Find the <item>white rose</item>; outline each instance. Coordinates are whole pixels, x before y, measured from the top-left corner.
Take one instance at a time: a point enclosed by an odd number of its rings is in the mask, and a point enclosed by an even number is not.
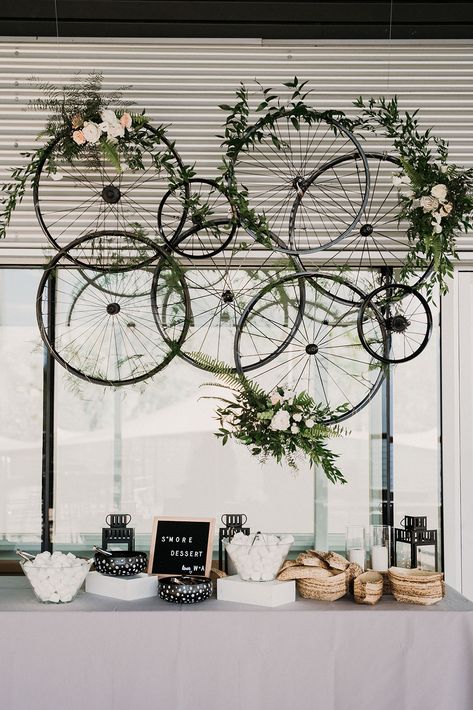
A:
[[[425,213],[430,212],[436,211],[439,206],[439,201],[436,197],[428,196],[422,196],[420,199],[420,205],[423,209]]]
[[[125,131],[124,127],[119,124],[119,123],[115,125],[109,125],[108,130],[107,132],[109,137],[114,138],[123,137],[125,133]]]
[[[400,179],[401,179],[401,183],[407,185],[411,185],[411,181],[409,177],[406,175],[402,175]]]
[[[101,135],[101,129],[99,125],[95,123],[90,121],[85,121],[82,130],[84,136],[87,141],[93,144],[97,142]]]
[[[116,125],[120,125],[119,120],[116,115],[114,111],[110,109],[106,109],[101,112],[101,115],[102,121],[110,125],[111,126]]]
[[[299,413],[297,413],[293,415],[292,418],[295,422],[300,422],[302,419],[302,415]]]
[[[300,430],[298,426],[294,424],[291,427],[291,433],[295,434],[299,433]]]
[[[310,419],[305,420],[306,427],[310,428],[314,427],[315,423],[315,421],[314,420],[309,418]]]
[[[401,185],[402,184],[402,180],[401,176],[397,175],[393,175],[392,178],[392,184],[397,187]]]
[[[270,424],[270,428],[274,431],[283,431],[288,429],[290,425],[290,417],[288,412],[284,410],[280,410],[273,416]]]
[[[432,224],[434,225],[435,223],[439,224],[441,222],[443,215],[440,213],[442,212],[436,212],[431,214],[433,219]]]
[[[437,184],[431,188],[431,195],[435,198],[441,202],[443,202],[446,200],[447,194],[448,191],[446,186],[443,184]]]
[[[447,173],[448,167],[447,165],[443,164],[440,167],[440,172],[443,174]]]
[[[283,401],[283,397],[276,391],[273,391],[270,396],[270,400],[272,405],[275,405],[280,403]]]
[[[399,191],[401,195],[407,198],[413,198],[415,193],[414,192],[411,188],[407,187],[401,187],[401,189]]]
[[[440,209],[440,213],[443,217],[447,216],[451,213],[453,208],[453,204],[449,202],[443,204]]]
[[[440,224],[436,223],[435,223],[433,227],[433,232],[437,234],[440,234],[442,231],[442,227]]]

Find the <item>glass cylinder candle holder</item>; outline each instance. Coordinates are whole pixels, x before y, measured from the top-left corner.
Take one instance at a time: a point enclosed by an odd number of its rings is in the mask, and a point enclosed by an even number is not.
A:
[[[371,559],[371,569],[375,571],[383,572],[387,571],[390,566],[390,530],[389,526],[381,525],[374,525],[369,527],[369,548]]]
[[[365,549],[365,530],[363,526],[348,526],[346,530],[346,555],[350,563],[357,563],[364,571],[366,558]]]

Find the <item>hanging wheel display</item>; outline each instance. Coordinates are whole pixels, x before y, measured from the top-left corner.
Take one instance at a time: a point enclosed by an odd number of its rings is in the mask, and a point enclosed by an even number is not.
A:
[[[327,406],[334,413],[327,424],[343,421],[362,409],[376,394],[384,378],[384,369],[377,359],[364,349],[357,331],[358,307],[348,302],[362,299],[362,293],[341,278],[316,272],[304,272],[289,275],[262,289],[247,306],[238,325],[235,337],[234,352],[237,372],[245,373],[267,391],[280,387],[295,393],[306,391],[317,401]],[[382,349],[387,354],[387,338],[384,320],[374,305],[366,315]]]
[[[183,171],[182,162],[173,145],[165,136],[162,130],[158,131],[146,124],[134,132],[127,151],[123,146],[119,168],[93,146],[86,145],[73,157],[65,159],[62,154],[62,136],[57,137],[49,144],[38,165],[33,184],[33,196],[36,215],[42,229],[51,244],[57,249],[86,233],[102,231],[136,231],[153,239],[157,229],[157,209],[172,179]]]
[[[280,279],[282,274],[297,271],[295,259],[285,258],[281,264],[281,256],[268,251],[264,252],[253,242],[249,245],[241,243],[197,265],[190,259],[180,258],[179,263],[183,271],[189,299],[189,323],[185,342],[179,352],[180,356],[189,363],[203,369],[212,369],[212,362],[218,361],[230,368],[234,368],[233,348],[235,329],[243,311],[254,295],[266,285]],[[163,280],[159,263],[155,271],[152,290],[152,307],[158,329],[167,321],[168,307],[166,297],[159,303],[155,299],[155,284],[161,284]],[[275,298],[279,297],[279,292],[275,290]]]
[[[418,289],[432,272],[432,264],[419,259],[417,275],[408,275],[407,281],[400,277],[406,255],[406,236],[409,224],[399,220],[398,214],[400,209],[398,187],[393,185],[393,173],[401,168],[400,161],[396,158],[383,153],[366,153],[370,176],[370,194],[360,220],[352,232],[342,243],[334,245],[324,257],[319,267],[323,270],[340,267],[343,271],[343,276],[366,294],[370,292],[382,284],[382,272],[387,269],[394,271],[395,281]],[[343,166],[347,176],[358,177],[360,157],[355,154],[339,157],[324,169],[324,176],[320,175],[321,185],[332,200],[333,185],[338,185],[336,174]],[[337,204],[333,201],[334,210]]]
[[[237,227],[237,213],[221,187],[213,180],[195,178],[184,182],[168,191],[160,202],[158,213],[158,230],[165,242],[177,253],[190,259],[206,259],[217,255],[228,246],[235,234]]]
[[[93,254],[95,235],[90,235],[76,240],[53,258],[44,273],[39,285],[36,308],[38,324],[42,338],[52,355],[67,371],[88,382],[110,386],[133,384],[153,376],[170,362],[185,339],[188,320],[188,298],[185,282],[177,265],[167,254],[147,240],[122,234],[123,242],[129,250],[154,249],[155,263],[159,263],[162,276],[166,276],[166,283],[155,284],[153,295],[157,303],[166,297],[169,316],[160,331],[156,329],[151,309],[151,290],[154,268],[115,265],[106,272],[96,270],[92,262],[86,270],[71,266],[68,252],[79,247],[87,247]],[[48,308],[50,302],[55,302],[55,318],[51,324]]]
[[[397,364],[407,362],[418,356],[425,348],[429,340],[432,330],[432,316],[430,308],[426,300],[420,293],[406,285],[398,284],[389,284],[377,288],[364,299],[358,315],[358,333],[363,346],[372,357],[385,364]],[[384,342],[379,341],[379,335],[372,327],[372,311],[381,312],[388,338],[388,349],[386,350]]]
[[[264,214],[269,229],[268,236],[274,243],[274,248],[293,255],[310,254],[327,248],[341,241],[351,232],[362,216],[368,200],[369,186],[369,169],[363,150],[354,135],[334,119],[325,118],[314,110],[308,109],[302,114],[289,110],[275,120],[269,114],[249,129],[241,141],[240,148],[233,157],[232,172],[236,185],[245,186],[249,210]],[[337,159],[346,154],[357,156],[354,172],[351,165],[337,164]],[[242,226],[258,240],[252,221],[242,215]]]

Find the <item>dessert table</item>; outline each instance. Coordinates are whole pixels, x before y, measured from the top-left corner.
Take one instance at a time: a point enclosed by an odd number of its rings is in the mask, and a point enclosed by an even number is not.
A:
[[[172,710],[285,710],[289,708],[336,710],[420,710],[471,710],[473,703],[473,604],[449,587],[445,599],[431,607],[400,604],[386,595],[376,607],[358,606],[348,597],[332,603],[303,600],[273,609],[210,600],[194,606],[176,606],[154,598],[128,602],[82,593],[70,604],[38,604],[24,577],[0,577],[0,683],[1,707],[10,710],[125,710],[142,707],[168,708]]]

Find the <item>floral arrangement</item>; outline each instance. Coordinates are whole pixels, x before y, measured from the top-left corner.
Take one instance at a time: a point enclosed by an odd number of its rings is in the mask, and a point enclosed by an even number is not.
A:
[[[43,143],[37,150],[20,153],[27,160],[26,164],[13,170],[10,181],[2,186],[3,197],[0,202],[0,238],[4,237],[13,212],[21,202],[29,183],[33,184],[40,166],[46,160],[45,169],[53,180],[61,180],[60,163],[72,163],[79,156],[92,166],[101,166],[104,160],[111,164],[117,172],[121,172],[123,163],[132,171],[144,170],[143,151],[150,152],[157,169],[164,167],[168,174],[170,187],[194,175],[193,169],[184,167],[178,171],[170,153],[159,149],[165,130],[164,125],[152,130],[147,126],[146,112],[132,113],[127,106],[122,106],[122,91],[108,93],[103,90],[103,76],[99,73],[92,73],[82,81],[78,78],[60,87],[49,83],[38,83],[40,97],[30,103],[30,109],[48,113],[45,129],[37,136]]]
[[[202,386],[224,387],[231,397],[210,396],[205,398],[217,400],[223,404],[216,409],[216,418],[220,426],[215,434],[225,445],[231,438],[247,446],[251,454],[264,463],[271,457],[281,464],[285,462],[293,470],[298,471],[298,460],[305,458],[312,464],[320,466],[330,481],[345,483],[345,478],[335,464],[338,455],[328,449],[326,440],[347,433],[340,426],[324,424],[335,415],[346,409],[340,406],[335,413],[327,407],[317,403],[305,392],[294,394],[287,388],[278,387],[270,394],[244,377],[236,374],[223,364],[205,357],[206,365],[224,383],[206,383]],[[193,353],[194,359],[205,358],[200,353]]]
[[[426,264],[432,262],[432,277],[426,285],[429,295],[436,283],[443,294],[448,290],[447,279],[452,275],[457,233],[466,232],[473,228],[473,169],[464,169],[448,161],[448,145],[443,139],[431,136],[431,130],[421,131],[417,117],[417,112],[401,114],[396,97],[388,101],[383,96],[377,100],[371,98],[366,102],[360,96],[354,104],[362,110],[359,127],[375,132],[381,128],[386,136],[391,139],[400,159],[403,170],[393,175],[393,184],[398,188],[400,205],[398,216],[399,220],[406,220],[409,224],[407,234],[410,246],[402,276],[407,276]]]

